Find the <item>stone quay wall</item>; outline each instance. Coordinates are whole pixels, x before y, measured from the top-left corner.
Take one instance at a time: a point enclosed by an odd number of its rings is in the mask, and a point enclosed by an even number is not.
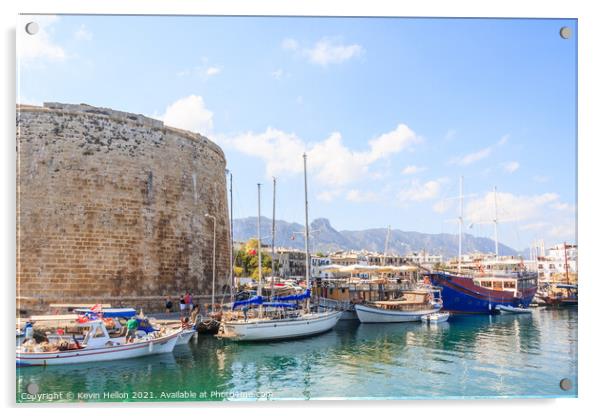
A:
[[[179,295],[189,290],[196,296],[212,294],[213,220],[206,213],[216,217],[216,291],[218,300],[229,281],[230,253],[229,219],[225,171],[226,161],[221,148],[201,135],[165,126],[162,122],[144,116],[84,105],[45,103],[43,107],[17,106],[17,314],[48,313],[50,304],[109,303],[114,306],[143,307],[160,310],[166,296],[171,296],[176,309]]]

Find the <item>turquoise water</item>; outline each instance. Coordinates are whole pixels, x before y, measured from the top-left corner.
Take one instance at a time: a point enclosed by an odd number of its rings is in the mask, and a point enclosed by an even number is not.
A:
[[[39,392],[32,401],[250,400],[263,399],[378,398],[511,397],[577,397],[577,310],[535,310],[532,316],[519,315],[485,316],[454,316],[446,323],[431,327],[418,323],[394,324],[364,324],[342,321],[332,331],[316,337],[289,341],[247,344],[221,341],[208,336],[196,336],[189,345],[176,347],[173,353],[124,361],[52,367],[17,368],[17,402],[31,402],[32,398],[26,395],[28,385],[36,384]],[[559,383],[565,377],[573,383],[570,391],[560,390]]]

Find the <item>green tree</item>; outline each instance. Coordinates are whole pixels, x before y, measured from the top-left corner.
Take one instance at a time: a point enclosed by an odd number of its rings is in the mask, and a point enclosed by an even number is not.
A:
[[[234,268],[236,275],[240,277],[250,277],[257,279],[259,275],[258,266],[258,239],[250,239],[245,244],[241,250],[236,253]],[[272,273],[271,266],[272,258],[264,249],[262,252],[262,270],[263,276],[268,276]]]

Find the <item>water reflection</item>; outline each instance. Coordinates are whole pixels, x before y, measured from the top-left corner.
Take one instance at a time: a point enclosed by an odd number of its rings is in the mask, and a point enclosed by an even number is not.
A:
[[[312,338],[266,343],[235,343],[204,336],[196,337],[189,345],[177,347],[173,354],[107,363],[41,368],[23,368],[17,374],[19,392],[30,382],[38,383],[42,391],[149,391],[156,392],[190,389],[199,392],[271,392],[275,398],[364,397],[415,397],[523,395],[559,396],[576,394],[577,348],[577,311],[552,311],[538,310],[531,315],[453,316],[448,322],[436,325],[417,323],[395,324],[361,324],[348,321],[340,322],[333,331]],[[576,388],[564,393],[557,386],[562,377],[570,377]]]

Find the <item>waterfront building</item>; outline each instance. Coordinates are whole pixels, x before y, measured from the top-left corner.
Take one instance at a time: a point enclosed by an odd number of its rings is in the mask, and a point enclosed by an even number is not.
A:
[[[562,243],[553,246],[543,255],[538,255],[536,259],[537,269],[538,274],[542,282],[566,282],[568,276],[570,283],[576,283],[578,268],[578,253],[577,245]]]
[[[443,264],[443,256],[439,255],[431,254],[423,250],[423,251],[403,256],[406,262],[418,264],[426,267],[433,266],[437,264]]]
[[[352,251],[338,251],[330,254],[331,263],[337,265],[348,266],[358,264],[368,264],[368,259],[365,253]]]
[[[278,248],[276,251],[276,255],[280,265],[277,275],[283,277],[297,279],[303,278],[305,276],[306,266],[306,254],[301,250],[286,248]]]

